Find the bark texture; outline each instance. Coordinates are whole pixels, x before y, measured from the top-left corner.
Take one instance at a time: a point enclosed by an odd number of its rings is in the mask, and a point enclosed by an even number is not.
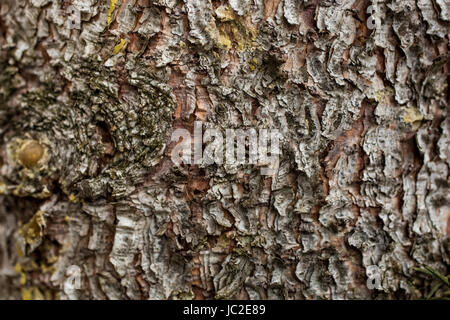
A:
[[[227,0],[0,0],[0,297],[31,299],[335,299],[420,298],[426,280],[417,276],[412,267],[429,266],[447,275],[450,262],[450,226],[449,159],[450,121],[448,117],[449,35],[449,0]],[[258,167],[209,164],[175,166],[171,160],[171,133],[178,128],[193,129],[194,122],[199,120],[225,130],[229,128],[277,128],[282,132],[280,164],[274,177],[262,176]],[[69,6],[82,10],[80,30],[67,25]],[[380,272],[380,286],[372,291],[367,285],[374,267]],[[80,288],[66,285],[78,271]],[[369,18],[379,21],[374,29],[367,28]]]

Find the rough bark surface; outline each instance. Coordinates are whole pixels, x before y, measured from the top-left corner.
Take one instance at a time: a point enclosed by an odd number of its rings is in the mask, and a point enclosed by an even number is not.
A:
[[[449,159],[450,121],[448,117],[449,35],[449,0],[354,0],[231,0],[227,1],[187,0],[0,0],[0,193],[0,298],[47,299],[335,299],[420,298],[425,279],[418,277],[412,267],[430,266],[446,275],[450,262],[450,226]],[[275,176],[262,176],[258,167],[209,164],[175,166],[171,160],[171,133],[179,127],[191,130],[198,120],[225,130],[229,128],[277,128],[282,132],[280,164]],[[81,9],[81,29],[70,28],[66,21],[69,6]],[[381,271],[380,288],[371,290],[366,283],[374,267]],[[65,286],[75,270],[80,270],[81,288]],[[380,21],[372,31],[366,23],[373,17]],[[376,10],[367,15],[369,4]]]

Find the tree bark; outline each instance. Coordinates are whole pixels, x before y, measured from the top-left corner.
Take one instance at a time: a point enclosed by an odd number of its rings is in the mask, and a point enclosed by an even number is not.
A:
[[[447,275],[450,262],[450,230],[448,82],[450,55],[448,51],[450,9],[446,0],[333,0],[215,0],[0,0],[0,156],[0,299],[419,299],[430,280],[419,276],[412,268],[428,266]],[[273,176],[262,175],[259,166],[219,163],[173,164],[171,153],[178,142],[170,139],[176,129],[194,130],[195,120],[224,132],[228,129],[276,129],[281,132],[279,166]],[[80,22],[73,18],[80,11]]]

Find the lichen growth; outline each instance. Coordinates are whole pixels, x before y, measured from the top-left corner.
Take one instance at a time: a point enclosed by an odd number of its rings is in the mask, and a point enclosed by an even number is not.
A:
[[[119,43],[114,47],[113,51],[114,55],[118,54],[126,45],[126,41],[123,39],[121,39]]]
[[[33,248],[37,246],[42,240],[43,234],[43,230],[45,227],[45,217],[43,211],[39,210],[26,224],[19,229],[18,234],[24,239],[25,243]]]
[[[423,116],[417,108],[411,107],[407,107],[409,108],[404,108],[403,121],[408,124],[417,122],[423,120]]]
[[[110,5],[107,14],[106,22],[107,20],[108,25],[110,25],[112,21],[112,16],[117,4],[118,0],[110,0]]]

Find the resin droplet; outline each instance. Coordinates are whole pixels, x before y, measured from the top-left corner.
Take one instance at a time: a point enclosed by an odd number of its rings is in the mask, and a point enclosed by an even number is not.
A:
[[[36,141],[35,140],[32,140],[25,142],[20,149],[18,156],[18,158],[21,164],[28,168],[30,168],[36,166],[38,162],[42,157],[44,153],[44,149],[43,146]]]

